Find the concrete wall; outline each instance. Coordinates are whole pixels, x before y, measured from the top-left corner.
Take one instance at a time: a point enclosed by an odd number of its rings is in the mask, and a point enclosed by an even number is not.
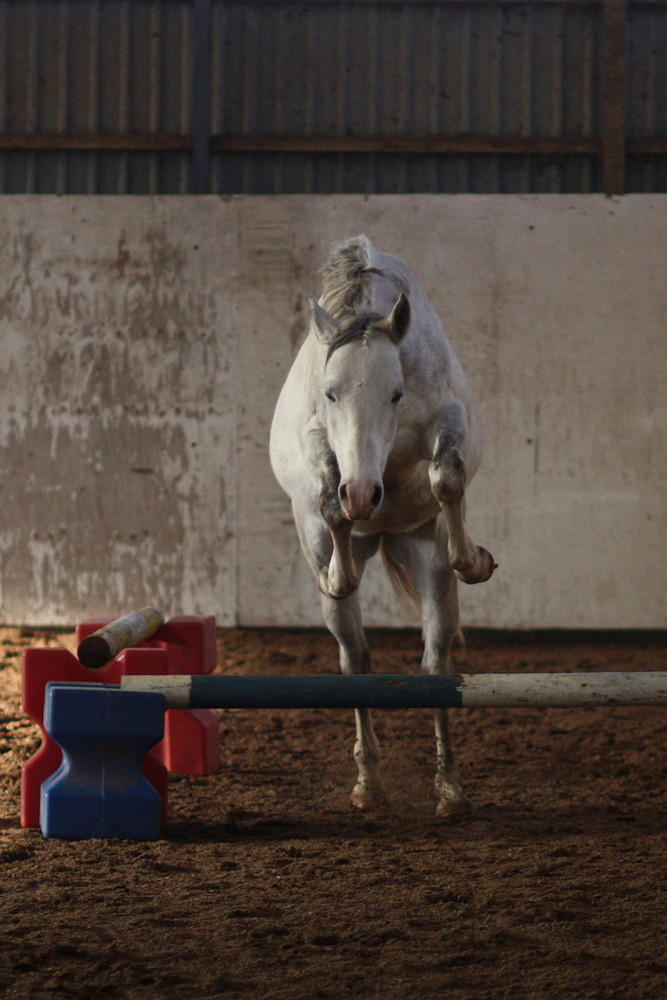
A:
[[[307,319],[307,295],[319,287],[316,273],[332,240],[361,231],[410,262],[436,305],[480,400],[488,440],[485,463],[468,494],[472,536],[491,550],[501,566],[490,583],[460,590],[464,622],[499,627],[664,627],[667,570],[665,501],[667,355],[665,350],[667,197],[638,195],[610,201],[598,196],[478,196],[170,198],[26,197],[0,199],[0,600],[0,621],[67,624],[93,613],[117,613],[155,600],[168,613],[216,613],[220,624],[319,624],[319,600],[295,539],[288,504],[272,477],[266,451],[273,404]],[[387,625],[403,622],[380,569],[365,580],[368,623]]]

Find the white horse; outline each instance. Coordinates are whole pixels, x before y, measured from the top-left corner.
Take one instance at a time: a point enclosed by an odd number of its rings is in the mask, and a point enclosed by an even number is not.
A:
[[[324,270],[321,301],[312,300],[312,322],[278,399],[271,430],[270,449],[272,467],[277,480],[290,497],[300,544],[319,585],[324,622],[338,642],[341,671],[345,674],[371,671],[371,657],[363,629],[357,590],[367,560],[381,549],[390,577],[419,600],[425,645],[421,669],[426,673],[451,672],[450,649],[458,628],[457,578],[469,584],[487,581],[496,566],[490,554],[470,541],[464,525],[464,492],[482,460],[481,420],[467,380],[430,303],[408,267],[399,258],[377,251],[368,238],[362,235],[334,246]],[[359,770],[351,801],[360,808],[381,805],[385,800],[379,775],[379,747],[368,710],[357,710],[354,756]],[[437,760],[435,784],[439,816],[470,809],[454,765],[446,710],[435,710]]]

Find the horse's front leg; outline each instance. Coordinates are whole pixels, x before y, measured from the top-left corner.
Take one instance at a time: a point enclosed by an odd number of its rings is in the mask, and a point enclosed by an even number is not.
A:
[[[321,568],[318,574],[318,588],[324,596],[338,601],[350,596],[359,587],[359,576],[352,549],[352,523],[342,515],[338,516],[332,511],[325,514],[324,510],[330,505],[326,499],[320,508],[330,533],[332,542],[332,552],[328,565]]]
[[[433,455],[429,468],[431,489],[441,508],[447,530],[449,563],[459,579],[468,584],[483,582],[489,579],[496,567],[493,557],[487,550],[473,543],[466,532],[464,519],[465,503],[465,491],[469,477],[466,465],[467,441],[467,431],[463,409],[459,404],[451,404],[437,430]]]
[[[339,598],[322,591],[321,604],[325,624],[338,643],[340,671],[344,674],[368,673],[371,669],[371,657],[362,624],[358,593]],[[372,726],[370,710],[356,710],[356,738],[354,746],[354,758],[359,772],[352,794],[352,803],[361,809],[382,804],[385,800],[380,781],[380,748]],[[308,507],[303,507],[293,500],[294,519],[303,552],[318,582],[334,560],[331,534],[321,516]],[[353,538],[355,551],[352,557],[361,574],[368,559],[376,552],[380,542],[379,537],[362,536]]]
[[[340,670],[344,674],[370,673],[371,669],[371,656],[362,625],[358,594],[356,593],[347,599],[335,600],[323,595],[321,599],[322,609],[325,623],[338,642]],[[382,786],[380,772],[381,750],[373,727],[370,709],[355,709],[356,735],[354,747],[354,758],[358,773],[351,797],[352,804],[361,809],[386,808],[387,802]]]
[[[352,534],[353,524],[343,513],[338,494],[340,474],[335,454],[328,443],[324,429],[317,425],[307,428],[305,439],[309,472],[317,487],[320,513],[329,531],[332,545],[331,554],[327,562],[317,567],[316,572],[319,589],[324,596],[337,600],[345,599],[356,590],[359,584],[359,576],[352,549]]]

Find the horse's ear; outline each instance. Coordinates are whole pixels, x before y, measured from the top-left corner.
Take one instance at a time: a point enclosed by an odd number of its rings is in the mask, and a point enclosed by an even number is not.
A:
[[[407,332],[409,326],[411,313],[409,301],[405,293],[401,293],[390,314],[383,320],[377,324],[378,328],[389,334],[391,338],[395,343],[399,343]]]
[[[312,310],[313,327],[318,339],[324,344],[329,346],[339,331],[339,326],[338,321],[325,310],[318,302],[313,295],[310,299]]]

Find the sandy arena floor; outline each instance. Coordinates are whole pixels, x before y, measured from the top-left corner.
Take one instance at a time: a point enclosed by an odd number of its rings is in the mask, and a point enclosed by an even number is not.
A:
[[[18,825],[20,766],[39,745],[38,729],[20,711],[20,661],[24,647],[59,644],[55,632],[5,628],[0,632],[0,995],[8,1000],[133,1000],[140,997],[161,1000],[342,1000],[347,997],[393,1000],[640,1000],[667,998],[666,709],[612,708],[453,711],[453,739],[466,790],[477,806],[472,816],[450,822],[436,821],[431,787],[434,758],[432,726],[428,712],[375,713],[392,810],[384,815],[363,816],[347,804],[354,777],[352,713],[321,711],[220,713],[223,769],[211,778],[170,778],[170,822],[159,842],[55,841]],[[471,634],[467,649],[456,653],[456,669],[478,671],[666,669],[665,645],[657,637],[610,642]],[[219,631],[219,671],[243,673],[336,672],[334,643],[323,631]],[[417,671],[422,647],[416,632],[370,633],[378,672]]]

